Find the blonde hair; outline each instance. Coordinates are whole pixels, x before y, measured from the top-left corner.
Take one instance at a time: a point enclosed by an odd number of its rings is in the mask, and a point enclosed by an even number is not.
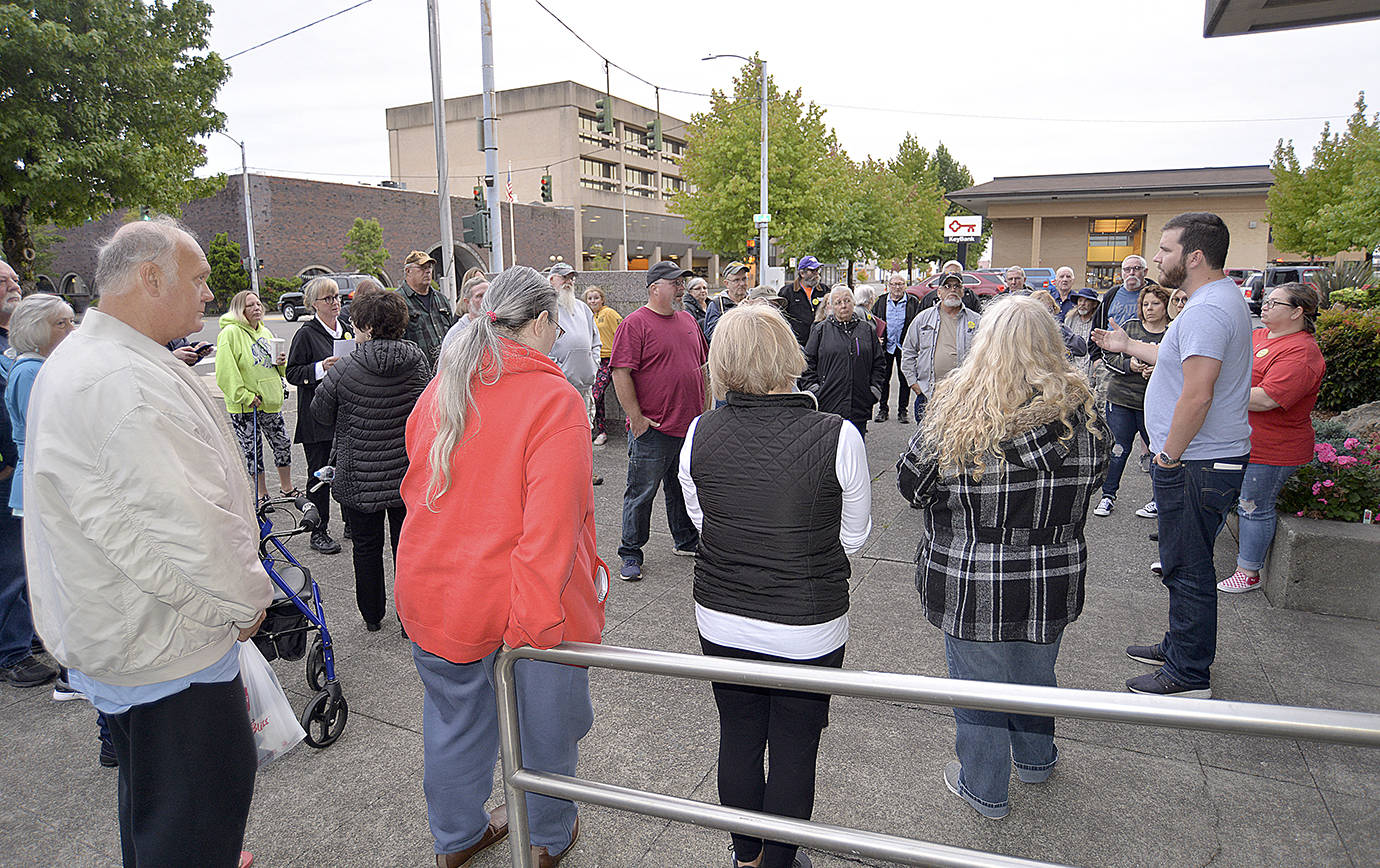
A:
[[[792,330],[777,307],[769,304],[738,305],[726,312],[718,322],[710,348],[708,363],[714,397],[721,398],[730,390],[748,394],[760,395],[789,388],[805,369],[805,359]]]
[[[1041,289],[1030,293],[1028,297],[1041,303],[1049,310],[1053,313],[1057,313],[1058,307],[1049,291]]]
[[[245,312],[248,298],[252,296],[258,297],[253,290],[242,290],[234,295],[231,299],[228,306],[228,312],[235,321],[247,327],[249,326]]]
[[[331,289],[339,292],[339,285],[335,280],[325,277],[314,277],[302,289],[304,303],[310,308],[326,290]]]
[[[1001,443],[1040,424],[1057,420],[1066,429],[1060,440],[1071,439],[1080,412],[1087,430],[1099,437],[1095,397],[1086,380],[1069,363],[1059,328],[1042,304],[1030,297],[1017,296],[1000,299],[983,318],[969,353],[960,367],[937,385],[924,413],[921,452],[936,459],[942,474],[951,475],[967,473],[980,482],[990,461],[1000,464]]]

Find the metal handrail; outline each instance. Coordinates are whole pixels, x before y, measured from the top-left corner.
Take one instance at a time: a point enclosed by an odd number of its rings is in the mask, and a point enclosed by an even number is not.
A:
[[[531,868],[529,827],[524,792],[531,792],[863,857],[881,858],[910,865],[959,866],[1033,866],[1050,864],[808,821],[752,812],[522,768],[514,665],[521,659],[792,690],[933,705],[1301,739],[1380,748],[1380,714],[1323,709],[962,680],[909,674],[823,668],[806,665],[743,660],[582,643],[565,643],[552,649],[506,648],[495,660],[495,683],[513,868]]]

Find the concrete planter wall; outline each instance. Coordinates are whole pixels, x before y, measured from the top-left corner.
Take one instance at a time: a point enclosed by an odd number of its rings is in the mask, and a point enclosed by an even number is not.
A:
[[[1273,606],[1380,621],[1380,526],[1302,518],[1280,512],[1275,538],[1262,573],[1265,594]]]

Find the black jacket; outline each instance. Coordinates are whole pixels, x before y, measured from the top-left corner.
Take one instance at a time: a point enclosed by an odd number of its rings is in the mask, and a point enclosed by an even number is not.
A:
[[[893,336],[888,333],[891,325],[887,324],[888,338],[894,337],[898,352],[905,333],[914,317],[921,311],[920,300],[908,292],[905,295],[905,306],[904,323],[900,333]],[[886,324],[889,294],[884,294],[875,301],[871,313],[877,318]],[[885,353],[885,345],[881,348]]]
[[[405,444],[405,428],[408,417],[429,380],[429,364],[423,351],[410,341],[374,340],[360,344],[351,355],[335,365],[318,387],[310,409],[318,424],[334,429],[335,477],[331,488],[336,501],[364,513],[403,505],[399,487],[409,464]]]
[[[318,422],[311,411],[313,396],[320,382],[315,378],[315,364],[334,355],[333,337],[314,315],[303,323],[293,337],[286,361],[286,378],[298,391],[298,410],[293,442],[306,443],[329,441],[334,437],[332,427]],[[349,339],[354,337],[349,325],[342,320],[342,339]]]
[[[822,282],[814,288],[812,295],[807,295],[797,281],[781,291],[782,297],[786,300],[783,311],[799,343],[803,347],[809,338],[814,321],[816,309],[827,297],[829,290]]]
[[[813,326],[804,350],[807,366],[800,380],[801,388],[814,392],[820,411],[837,414],[854,422],[867,422],[872,406],[879,400],[886,383],[885,354],[870,323],[857,314],[849,323],[842,324],[831,317]]]
[[[703,517],[699,554],[695,564],[694,600],[709,609],[776,623],[802,625],[824,623],[847,613],[850,564],[839,539],[843,497],[835,466],[842,420],[836,415],[817,412],[808,394],[757,395],[728,392],[726,405],[700,416],[691,445],[691,471]]]

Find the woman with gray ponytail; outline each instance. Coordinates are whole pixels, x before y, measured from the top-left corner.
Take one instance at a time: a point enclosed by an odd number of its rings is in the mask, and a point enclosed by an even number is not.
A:
[[[559,334],[556,292],[537,271],[520,265],[502,272],[491,283],[474,323],[441,352],[437,371],[408,420],[405,440],[410,464],[401,487],[407,514],[397,554],[395,599],[424,688],[424,787],[438,866],[455,868],[507,835],[507,805],[485,812],[498,753],[498,728],[492,684],[494,657],[502,645],[548,648],[565,641],[600,642],[608,583],[608,569],[597,555],[593,513],[592,456],[585,402],[548,355]],[[593,724],[586,669],[527,660],[518,662],[518,697],[525,765],[545,771],[575,775],[579,741]],[[553,867],[571,851],[579,831],[574,802],[529,794],[527,800],[534,864]]]

